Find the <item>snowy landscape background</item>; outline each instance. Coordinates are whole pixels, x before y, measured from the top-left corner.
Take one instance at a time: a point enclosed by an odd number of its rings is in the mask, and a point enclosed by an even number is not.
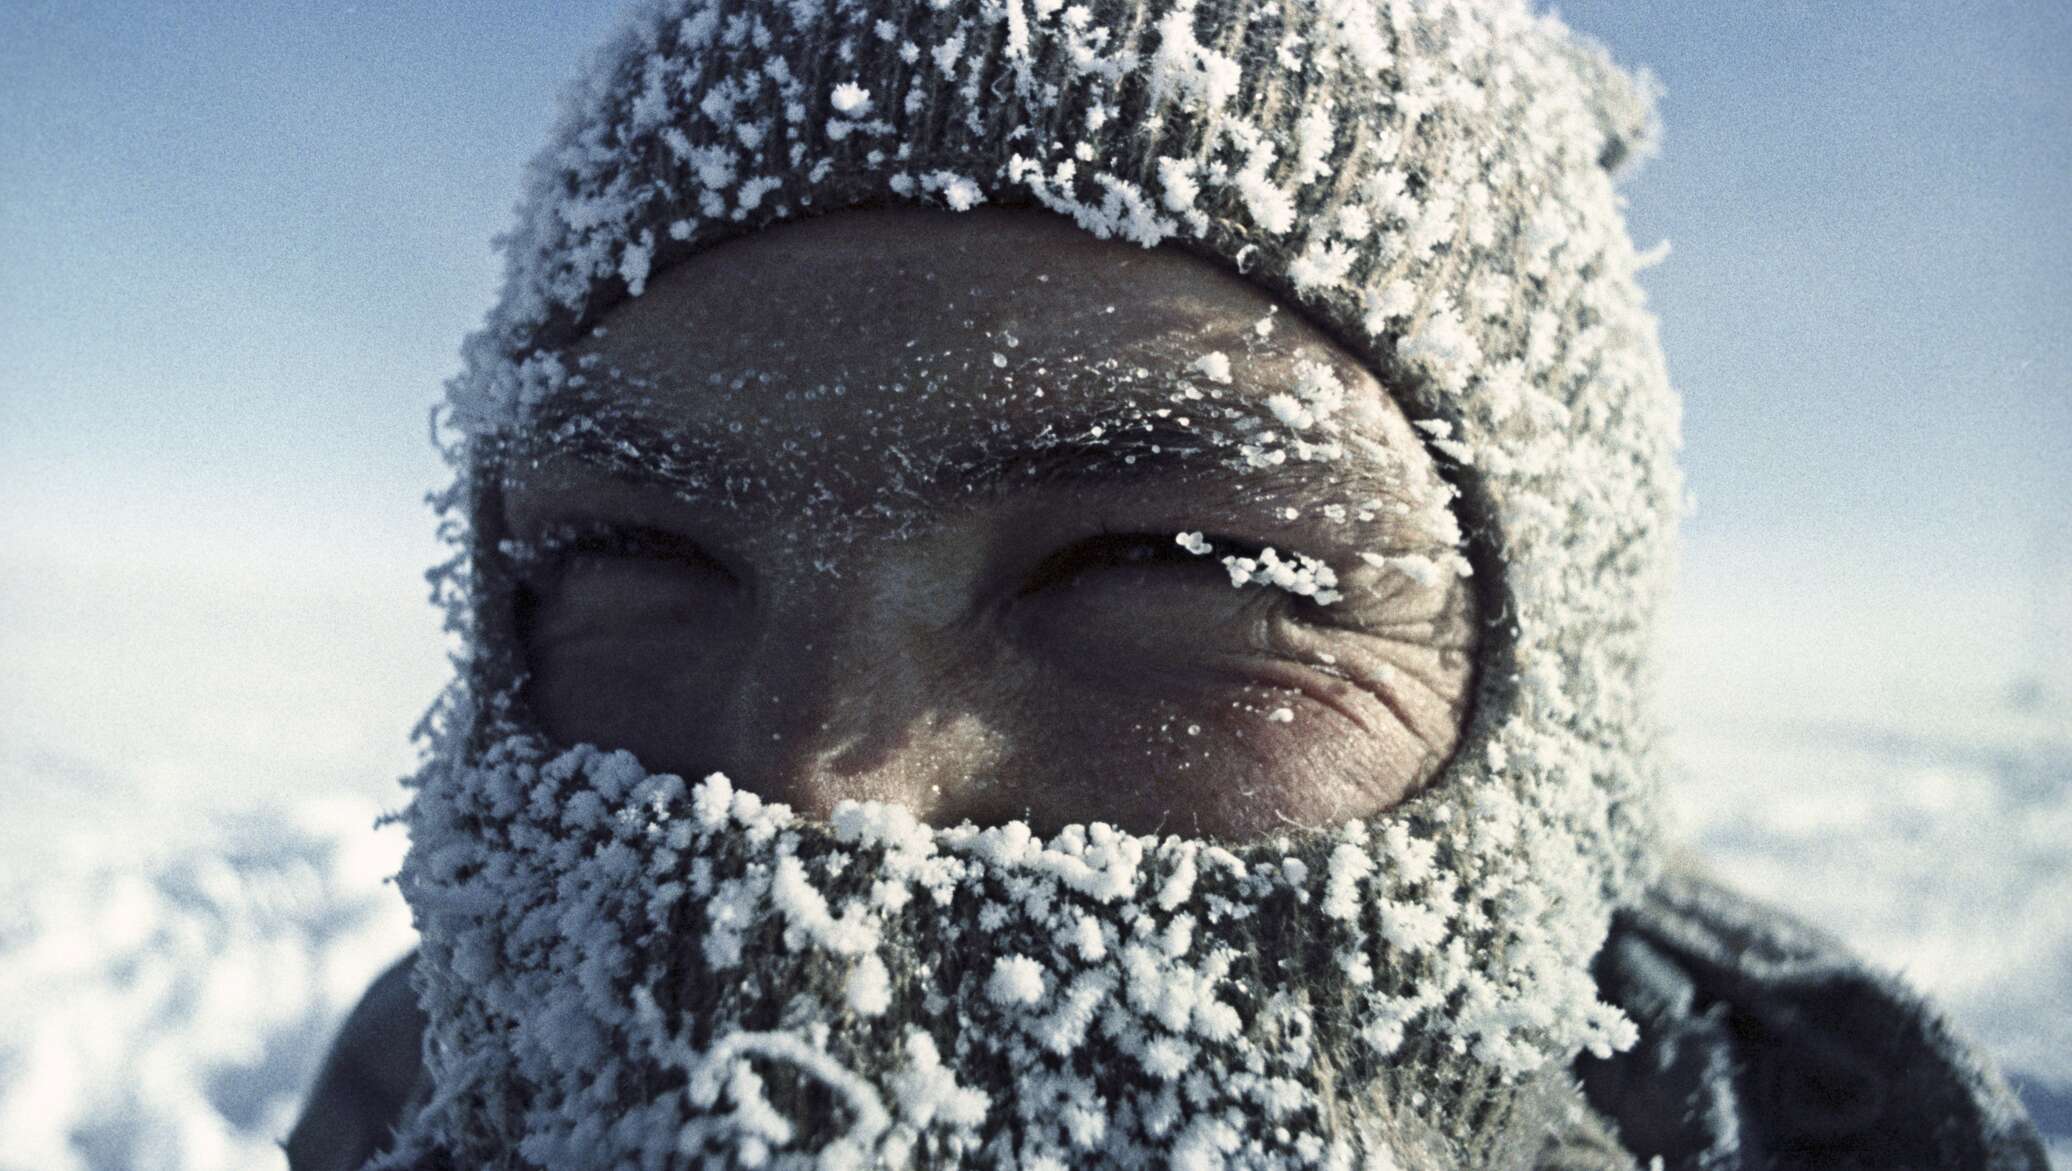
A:
[[[612,20],[604,4],[365,4],[257,15],[238,5],[0,5],[0,1169],[267,1167],[335,1023],[376,971],[409,946],[408,918],[390,887],[401,834],[370,827],[412,762],[406,733],[445,675],[439,633],[419,575],[437,554],[419,497],[441,479],[423,416],[495,285],[488,236],[506,224],[522,161],[544,135],[555,91]],[[1614,5],[1564,4],[1566,19],[1664,78],[1665,151],[1629,185],[1635,238],[1674,246],[1648,280],[1687,413],[1688,467],[1696,504],[1666,653],[1680,773],[1671,793],[1682,840],[1729,879],[1824,926],[1935,996],[2016,1080],[2063,1167],[2072,1167],[2072,433],[2072,9],[2020,4],[1865,3],[1841,9]]]

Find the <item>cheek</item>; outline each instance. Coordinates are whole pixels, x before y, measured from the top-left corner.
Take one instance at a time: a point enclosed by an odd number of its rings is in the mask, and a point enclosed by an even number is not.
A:
[[[1290,614],[1288,599],[1260,589],[1130,589],[1127,605],[1111,604],[1124,579],[1074,597],[1054,598],[1003,640],[1015,652],[967,672],[964,693],[984,697],[984,720],[1003,730],[1012,755],[999,763],[994,794],[974,794],[974,811],[1036,818],[1051,825],[1102,819],[1139,831],[1169,828],[1238,838],[1373,815],[1399,802],[1437,774],[1457,742],[1470,680],[1471,616],[1438,595],[1348,599],[1337,612],[1302,603],[1303,615]]]
[[[544,732],[561,743],[591,743],[630,750],[652,767],[674,768],[711,755],[701,734],[715,727],[741,654],[738,610],[718,590],[689,588],[673,577],[655,581],[623,572],[578,582],[548,603],[520,601],[518,627],[527,669],[524,696]]]
[[[682,659],[667,656],[651,646],[636,654],[608,655],[602,648],[594,655],[562,655],[531,671],[522,693],[542,731],[562,744],[590,743],[633,752],[648,767],[693,775],[714,766],[718,747],[710,735],[726,711],[725,692],[706,671],[685,671]]]
[[[1041,669],[1025,668],[1019,688],[974,690],[981,720],[997,730],[998,755],[974,772],[975,784],[940,811],[945,822],[968,818],[982,823],[1026,816],[1041,831],[1101,820],[1135,832],[1169,831],[1241,839],[1376,814],[1397,802],[1441,762],[1402,726],[1350,718],[1348,701],[1326,702],[1314,697],[1344,684],[1328,680],[1301,689],[1257,680],[1275,674],[1257,662],[1201,674],[1173,672],[1126,689],[1064,681]]]

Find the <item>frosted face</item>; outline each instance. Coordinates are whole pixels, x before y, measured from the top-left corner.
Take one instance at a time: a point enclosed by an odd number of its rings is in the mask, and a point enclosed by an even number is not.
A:
[[[507,465],[504,526],[520,572],[519,631],[533,718],[557,742],[629,749],[648,769],[697,777],[720,769],[742,788],[822,818],[843,798],[896,802],[933,825],[1024,819],[1040,833],[1078,822],[1236,839],[1371,815],[1431,778],[1457,742],[1469,691],[1475,615],[1450,494],[1420,436],[1372,374],[1258,288],[1191,255],[1096,239],[1048,213],[987,208],[964,214],[901,208],[841,213],[748,235],[667,270],[571,353],[581,385],[546,407],[537,445]]]

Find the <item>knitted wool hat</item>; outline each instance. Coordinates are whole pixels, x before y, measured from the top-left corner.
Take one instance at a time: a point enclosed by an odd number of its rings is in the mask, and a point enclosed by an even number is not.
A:
[[[564,917],[640,918],[607,893],[645,865],[652,883],[682,849],[875,852],[906,864],[928,892],[985,886],[984,865],[1040,874],[1099,872],[1061,899],[1143,887],[1232,900],[1317,897],[1350,926],[1325,963],[1371,958],[1344,1009],[1406,1094],[1433,1118],[1422,1148],[1471,1166],[1508,1115],[1500,1088],[1631,1034],[1590,992],[1586,971],[1614,908],[1651,877],[1650,631],[1669,565],[1678,498],[1677,417],[1610,172],[1650,146],[1650,95],[1596,48],[1518,2],[1344,3],[1334,0],[670,0],[640,10],[593,63],[530,178],[502,296],[448,391],[458,482],[445,500],[458,555],[440,580],[468,649],[458,682],[432,717],[404,882],[426,940],[419,971],[432,1024],[427,1059],[441,1089],[402,1146],[405,1155],[472,1150],[505,1119],[526,1115],[532,1161],[573,1167],[657,1152],[624,1115],[609,1134],[570,1105],[611,1103],[577,1076],[599,1033],[526,1034],[525,1014],[594,1012],[615,1045],[658,1019],[652,998],[613,1016],[590,968],[582,1010],[550,978],[581,961],[514,943],[528,928],[483,909],[529,891]],[[561,353],[660,270],[724,239],[809,215],[886,202],[1041,205],[1101,236],[1188,249],[1260,283],[1372,367],[1450,470],[1487,621],[1473,719],[1451,764],[1426,791],[1385,816],[1288,849],[1314,862],[1261,870],[1250,854],[1072,839],[1049,848],[990,831],[917,844],[914,827],[878,810],[817,834],[718,787],[645,776],[628,758],[511,747],[514,661],[498,548],[479,523],[503,445],[578,378]],[[888,1041],[882,1064],[823,1021],[698,1051],[672,1040],[690,1104],[668,1116],[686,1151],[745,1165],[771,1154],[772,1133],[688,1129],[681,1110],[766,1101],[726,1062],[786,1061],[829,1087],[934,1075],[938,1037]],[[1062,1158],[1232,1157],[1241,1165],[1316,1165],[1387,1147],[1381,1138],[1331,1132],[1309,1105],[1319,1142],[1165,1124],[1126,1111],[1111,1135]],[[978,1126],[930,1140],[959,1110],[949,1106],[817,1149],[811,1157],[1034,1165],[1042,1118],[1023,1114],[1024,1147],[982,1146]],[[589,827],[589,845],[650,849],[599,873],[583,850],[542,842]],[[580,792],[623,814],[572,822],[557,809]],[[707,883],[697,897],[786,898],[766,876],[760,893]],[[1427,915],[1409,940],[1388,906]]]

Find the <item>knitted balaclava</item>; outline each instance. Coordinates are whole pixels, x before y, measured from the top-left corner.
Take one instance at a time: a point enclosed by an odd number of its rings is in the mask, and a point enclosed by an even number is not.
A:
[[[531,177],[503,295],[449,391],[457,482],[444,501],[456,558],[437,575],[463,648],[457,680],[429,719],[402,885],[418,917],[432,1097],[402,1133],[393,1166],[1201,1167],[1506,1166],[1530,1156],[1535,1103],[1579,1051],[1627,1044],[1632,1027],[1596,998],[1587,972],[1612,913],[1650,876],[1649,639],[1677,511],[1676,414],[1608,171],[1647,144],[1647,97],[1596,49],[1517,2],[1345,4],[1309,0],[672,0],[640,11],[594,62]],[[1373,820],[1246,844],[1131,836],[1092,824],[1039,839],[1022,826],[930,828],[894,807],[849,804],[821,824],[729,785],[650,773],[628,754],[549,743],[526,715],[509,598],[516,548],[495,530],[496,481],[513,453],[552,443],[587,377],[566,350],[660,270],[723,239],[806,216],[884,201],[1041,205],[1101,236],[1189,249],[1256,281],[1372,367],[1447,465],[1485,620],[1473,718],[1452,761],[1421,793]],[[1280,432],[1252,434],[1238,461],[1333,457],[1330,394],[1308,386]]]

